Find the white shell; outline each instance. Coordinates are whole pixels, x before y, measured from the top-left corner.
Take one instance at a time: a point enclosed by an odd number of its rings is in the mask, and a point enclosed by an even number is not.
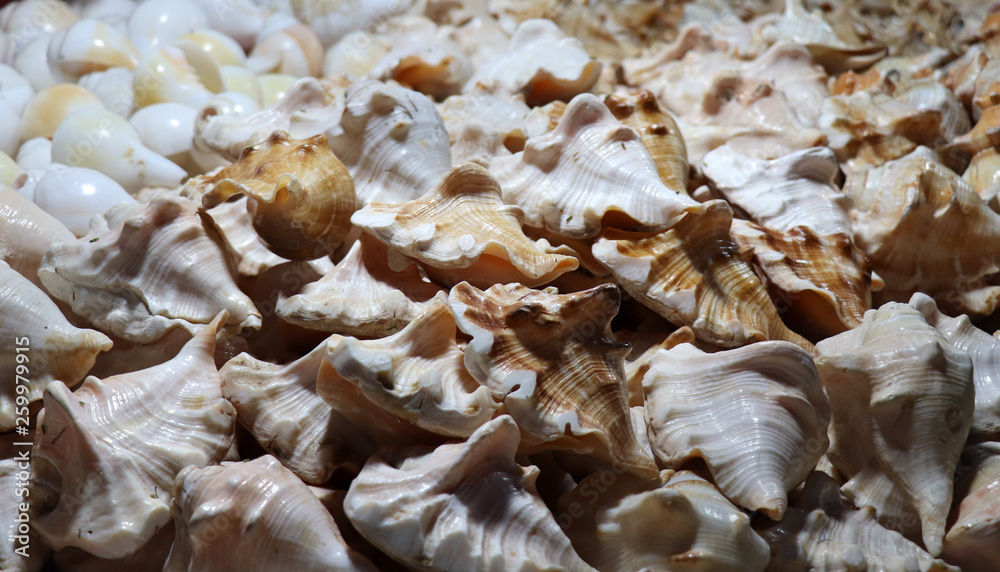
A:
[[[354,526],[371,542],[398,561],[425,570],[463,570],[468,571],[505,570],[535,571],[557,569],[593,571],[577,554],[536,491],[537,468],[520,466],[513,459],[520,439],[517,425],[510,417],[501,416],[478,429],[465,443],[441,446],[432,452],[411,451],[409,455],[387,449],[371,458],[363,471],[352,483],[344,502],[344,509]]]
[[[270,455],[252,461],[201,468],[191,466],[179,473],[172,489],[175,501],[172,511],[176,529],[174,544],[163,572],[234,572],[254,569],[345,572],[375,572],[376,568],[366,559],[347,547],[332,517],[306,485]]]
[[[331,149],[349,170],[355,181],[359,206],[373,202],[399,203],[418,198],[428,192],[451,166],[451,153],[448,136],[443,121],[428,96],[399,86],[369,80],[354,83],[347,90],[345,108],[340,124],[330,128],[326,134]]]
[[[229,310],[228,329],[259,328],[261,317],[249,298],[238,290],[223,248],[204,226],[196,206],[187,199],[161,194],[148,204],[120,207],[99,218],[86,236],[74,242],[52,245],[39,270],[39,277],[53,296],[69,303],[76,313],[103,329],[134,343],[148,343],[161,337],[175,326],[195,333],[222,309]]]
[[[797,226],[807,226],[820,236],[839,234],[852,236],[851,222],[847,212],[850,202],[834,184],[838,167],[834,154],[827,148],[817,147],[799,151],[771,161],[757,160],[737,152],[726,144],[706,154],[702,164],[702,171],[731,204],[740,208],[759,224],[772,229],[787,231]]]
[[[44,167],[52,163],[51,154],[51,140],[46,137],[36,137],[23,142],[18,151],[16,159],[18,166],[25,171],[38,168]]]
[[[972,434],[995,435],[1000,433],[1000,340],[974,326],[966,315],[950,317],[940,312],[932,298],[922,293],[915,293],[908,303],[922,313],[927,322],[936,329],[955,347],[968,353],[972,361],[975,386],[975,405],[971,430]]]
[[[454,318],[443,298],[438,300],[397,334],[377,340],[361,340],[334,335],[327,342],[326,360],[340,376],[356,386],[375,407],[379,407],[427,431],[453,437],[467,437],[492,418],[498,406],[485,386],[481,386],[465,369],[463,352],[455,338],[457,332]],[[318,389],[320,395],[335,405],[338,394],[321,380]]]
[[[527,140],[523,151],[510,157],[497,157],[490,166],[501,186],[505,203],[518,205],[525,211],[525,225],[547,229],[572,238],[590,238],[596,236],[604,225],[602,219],[608,212],[623,215],[636,224],[667,227],[685,212],[699,209],[698,203],[684,194],[685,189],[670,189],[661,182],[654,163],[636,131],[618,121],[596,95],[585,94],[574,97],[554,131]]]
[[[375,452],[376,446],[367,435],[330,407],[317,392],[317,376],[327,351],[325,344],[321,344],[306,356],[282,366],[260,361],[245,353],[230,360],[220,371],[222,379],[222,395],[232,403],[236,410],[238,420],[266,450],[307,483],[320,484],[326,483],[337,468],[346,465],[356,471],[360,470],[366,458]]]
[[[112,207],[119,204],[137,204],[136,200],[111,178],[97,171],[81,167],[68,167],[49,171],[39,177],[34,187],[32,200],[41,208],[57,219],[78,238],[88,233],[91,219],[96,215],[103,215]]]
[[[80,382],[94,363],[98,354],[111,348],[113,342],[106,336],[96,331],[77,328],[69,323],[59,309],[45,293],[4,262],[0,262],[0,334],[10,341],[0,352],[0,357],[11,365],[0,386],[0,431],[10,431],[19,425],[17,419],[30,420],[27,405],[42,398],[42,392],[50,382],[60,380],[72,386]]]
[[[176,358],[153,368],[100,380],[91,376],[73,393],[60,381],[46,387],[43,410],[39,415],[39,430],[32,453],[35,480],[32,497],[44,507],[31,523],[53,549],[76,546],[103,558],[120,558],[136,550],[169,522],[174,478],[187,465],[205,466],[222,461],[235,438],[235,411],[219,392],[221,383],[213,358],[216,330],[225,317],[223,312],[186,345]]]
[[[59,221],[29,200],[10,189],[0,186],[0,259],[8,263],[12,269],[16,271],[40,288],[42,284],[38,278],[37,271],[42,258],[50,245],[54,242],[72,241],[75,237]]]
[[[829,476],[820,472],[814,472],[809,477],[798,501],[787,511],[783,520],[759,531],[770,545],[773,556],[767,570],[776,572],[794,570],[903,570],[917,572],[957,572],[956,568],[934,558],[920,547],[896,532],[885,528],[876,521],[874,509],[869,506],[856,510],[843,500],[837,483]]]
[[[526,118],[531,111],[520,97],[507,98],[479,90],[467,94],[451,96],[438,106],[448,132],[452,151],[452,163],[456,165],[472,161],[479,162],[488,166],[494,157],[503,156],[522,150],[527,136]]]
[[[719,570],[763,571],[769,555],[767,545],[750,527],[750,518],[725,498],[713,485],[689,471],[663,471],[658,479],[649,481],[606,469],[584,478],[574,490],[559,499],[557,519],[582,557],[599,570],[613,572],[632,572],[646,570],[705,572]]]
[[[197,110],[179,103],[161,103],[147,106],[140,109],[129,118],[129,123],[134,127],[142,142],[147,148],[181,166],[192,165],[190,154],[192,147]]]
[[[182,36],[207,25],[207,18],[198,4],[189,0],[142,0],[130,14],[127,25],[129,37],[143,54],[147,54],[173,42]]]
[[[73,166],[90,168],[108,175],[129,192],[134,194],[145,187],[178,187],[187,174],[181,167],[144,146],[135,128],[114,112],[103,109],[89,109],[72,114],[59,127],[53,136],[52,157],[53,161]]]
[[[954,347],[913,308],[907,304],[889,303],[866,313],[863,325],[816,344],[816,360],[821,382],[830,398],[833,413],[828,457],[837,473],[847,480],[841,489],[856,506],[874,506],[880,523],[913,539],[921,539],[931,556],[940,555],[952,493],[952,478],[971,424],[975,395],[971,361],[967,353]]]
[[[20,116],[28,103],[36,93],[28,80],[14,68],[6,64],[0,63],[0,103],[3,103],[3,107],[9,109],[15,114]]]
[[[772,519],[780,519],[787,506],[787,492],[805,480],[829,444],[826,433],[831,412],[819,384],[816,368],[808,352],[790,342],[764,341],[746,347],[708,354],[687,343],[656,352],[643,379],[643,389],[649,421],[650,442],[658,459],[670,466],[678,466],[686,460],[697,457],[704,459],[721,491],[738,505],[767,514]]]
[[[389,264],[387,248],[371,235],[363,234],[333,270],[318,281],[305,286],[301,293],[278,301],[277,314],[286,321],[308,328],[361,337],[389,335],[401,329],[428,308],[437,294],[443,292],[441,288],[422,278],[417,266],[409,262],[402,268],[394,268]]]
[[[127,36],[115,28],[102,21],[93,19],[84,19],[75,23],[68,29],[58,32],[52,39],[48,47],[47,59],[49,67],[53,76],[63,81],[75,82],[78,78],[86,74],[115,67],[134,69],[140,61],[140,52]]]
[[[132,69],[121,67],[113,67],[106,70],[89,73],[81,77],[76,84],[88,90],[99,98],[105,107],[125,118],[129,117],[135,108],[135,97],[133,88],[134,76]]]
[[[70,84],[59,84],[41,90],[28,102],[22,115],[22,140],[40,137],[51,138],[59,126],[69,117],[79,111],[86,109],[102,109],[103,103],[97,96],[81,86]]]
[[[566,36],[552,21],[541,19],[530,19],[520,24],[514,32],[506,50],[494,55],[490,61],[480,65],[466,86],[466,92],[481,86],[494,93],[507,95],[524,94],[527,101],[533,105],[543,104],[556,99],[568,100],[591,89],[597,81],[601,70],[601,63],[590,57],[579,40]]]
[[[208,88],[182,48],[170,45],[150,53],[139,63],[134,72],[133,85],[136,106],[140,108],[154,103],[171,102],[180,103],[198,109],[214,95]],[[218,67],[217,63],[201,51],[197,46],[193,46],[192,54],[207,58]]]

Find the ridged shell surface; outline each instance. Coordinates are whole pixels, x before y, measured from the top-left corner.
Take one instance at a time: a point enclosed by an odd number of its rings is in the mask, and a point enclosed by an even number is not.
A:
[[[228,361],[221,369],[222,395],[233,404],[239,421],[268,453],[274,456],[306,483],[319,485],[328,481],[335,470],[342,465],[359,471],[367,457],[375,451],[375,444],[360,430],[332,409],[317,393],[317,376],[325,355],[325,347],[321,344],[309,354],[285,365],[278,365],[258,360],[244,353]]]
[[[451,284],[467,280],[477,287],[487,287],[496,283],[519,282],[529,286],[545,284],[563,273],[576,269],[579,263],[572,257],[543,252],[537,243],[527,238],[521,229],[522,212],[518,206],[505,205],[501,198],[501,188],[485,168],[475,164],[467,164],[451,170],[435,188],[423,197],[401,204],[371,203],[353,215],[350,221],[377,238],[395,251],[419,261],[431,276]]]
[[[333,253],[346,237],[351,227],[350,218],[356,207],[355,185],[349,171],[331,151],[323,134],[304,140],[294,139],[284,131],[275,131],[265,141],[245,148],[238,161],[213,175],[194,178],[186,184],[184,192],[194,200],[200,199],[204,208],[213,208],[237,194],[245,194],[254,229],[266,247],[280,256],[291,259],[313,259]]]
[[[749,264],[750,251],[741,252],[730,236],[732,210],[723,200],[705,203],[703,213],[689,213],[670,229],[651,236],[607,233],[594,244],[592,251],[597,260],[609,268],[621,286],[638,301],[679,326],[690,326],[699,339],[724,347],[733,347],[764,339],[788,340],[808,348],[809,343],[784,325],[764,286]]]
[[[906,304],[888,303],[867,313],[863,325],[816,344],[816,360],[822,384],[830,399],[833,414],[827,455],[837,473],[846,480],[841,489],[856,506],[874,506],[879,522],[913,540],[921,539],[931,556],[940,554],[952,497],[952,478],[971,424],[975,398],[972,363],[967,353],[953,346],[912,307]]]
[[[517,425],[509,416],[502,416],[481,427],[464,443],[443,445],[432,451],[418,450],[402,451],[387,449],[371,458],[363,471],[352,483],[344,504],[345,512],[357,529],[371,542],[396,559],[417,570],[516,571],[566,570],[593,571],[577,554],[536,491],[537,468],[521,466],[513,460],[520,439]]]
[[[511,157],[497,157],[490,167],[502,187],[504,202],[519,206],[525,211],[525,225],[546,229],[572,238],[593,238],[606,226],[629,228],[641,225],[665,227],[675,222],[682,213],[701,209],[697,203],[686,195],[686,189],[670,189],[660,179],[656,165],[636,131],[617,120],[597,96],[583,93],[573,99],[554,130],[528,140],[523,151]]]
[[[176,527],[174,544],[163,572],[231,572],[259,569],[281,569],[308,572],[373,572],[377,569],[371,562],[347,547],[331,515],[305,484],[268,454],[252,461],[200,468],[191,466],[179,474],[172,489],[175,501],[172,511]]]
[[[46,254],[39,269],[39,277],[52,295],[69,304],[73,311],[99,328],[136,343],[148,343],[165,335],[169,329],[179,327],[193,333],[206,324],[223,308],[229,311],[228,327],[236,331],[260,326],[260,315],[249,298],[238,289],[233,278],[234,271],[219,238],[200,218],[197,207],[189,200],[169,195],[155,197],[149,204],[127,206],[111,211],[93,227],[87,235],[75,241],[54,244]]]
[[[788,504],[787,493],[806,479],[828,446],[827,429],[831,411],[819,383],[815,365],[808,352],[789,342],[766,341],[741,348],[708,354],[687,343],[656,352],[642,381],[650,427],[650,441],[657,458],[669,466],[678,466],[685,461],[696,457],[704,460],[720,490],[736,504],[780,520]]]
[[[489,388],[495,401],[502,403],[523,431],[525,445],[553,449],[566,449],[590,455],[603,462],[616,464],[640,475],[654,472],[653,462],[636,441],[631,423],[624,371],[624,358],[628,345],[615,341],[610,332],[610,322],[619,309],[620,293],[614,285],[604,285],[580,292],[562,295],[530,289],[519,284],[497,285],[483,292],[465,282],[451,289],[449,301],[459,328],[474,339],[465,347],[465,364],[475,379]]]
[[[220,462],[228,453],[235,437],[235,411],[220,393],[221,382],[213,358],[216,332],[225,316],[223,312],[190,341],[174,359],[152,368],[101,380],[91,376],[73,393],[60,381],[47,386],[32,454],[33,470],[32,496],[39,512],[31,524],[54,550],[74,545],[102,558],[120,558],[138,549],[169,522],[174,478],[188,465],[205,466]]]

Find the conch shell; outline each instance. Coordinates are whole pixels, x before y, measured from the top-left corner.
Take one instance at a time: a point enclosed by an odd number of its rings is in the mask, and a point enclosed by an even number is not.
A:
[[[782,521],[758,531],[770,544],[773,557],[766,570],[776,572],[792,570],[912,570],[922,572],[957,572],[956,568],[934,558],[920,547],[896,532],[885,528],[876,521],[875,510],[870,505],[856,511],[843,501],[838,485],[829,475],[818,471],[809,476],[799,499],[786,513]]]
[[[618,120],[637,131],[640,135],[643,144],[653,159],[662,182],[669,188],[686,193],[689,167],[687,161],[687,150],[679,128],[671,116],[660,108],[654,95],[649,90],[642,90],[634,94],[616,93],[605,99],[605,104]]]
[[[566,295],[533,290],[518,284],[496,285],[483,292],[465,282],[451,289],[449,301],[459,328],[474,339],[465,348],[465,364],[475,379],[489,388],[495,401],[502,403],[524,433],[524,445],[542,448],[568,449],[589,454],[601,461],[641,475],[655,473],[653,462],[636,441],[631,423],[624,372],[624,358],[628,346],[615,341],[610,332],[610,322],[619,309],[620,294],[616,286],[609,284]]]
[[[74,241],[75,237],[61,222],[29,200],[17,193],[0,185],[0,259],[8,263],[12,269],[17,271],[37,286],[42,287],[37,272],[42,258],[51,244],[57,242]]]
[[[115,207],[96,221],[87,235],[75,241],[54,244],[45,255],[39,269],[39,278],[53,296],[69,304],[74,312],[104,331],[135,343],[149,343],[162,337],[172,328],[182,328],[193,334],[224,308],[229,312],[226,326],[235,331],[260,328],[261,316],[251,301],[234,283],[234,271],[219,238],[199,215],[197,207],[189,200],[168,194],[155,197],[147,204]]]
[[[502,416],[480,427],[465,443],[443,445],[432,451],[412,450],[408,453],[388,448],[372,457],[362,472],[352,483],[344,502],[344,510],[357,530],[380,549],[409,567],[425,570],[594,570],[579,557],[536,491],[537,467],[521,467],[514,459],[520,437],[517,424],[508,416]]]
[[[963,289],[983,276],[1000,271],[995,245],[1000,243],[1000,216],[987,206],[971,186],[946,167],[929,158],[921,151],[847,178],[842,192],[853,200],[852,216],[855,242],[866,252],[873,268],[884,281],[886,298],[905,302],[917,290],[934,295]]]
[[[28,405],[41,399],[43,391],[49,383],[59,380],[72,387],[81,381],[94,364],[98,354],[113,347],[111,339],[96,331],[77,328],[68,322],[56,305],[45,293],[0,260],[0,335],[9,342],[0,349],[0,357],[8,366],[0,384],[0,431],[12,431],[18,425],[17,420],[30,420]]]
[[[221,382],[213,358],[216,332],[226,318],[224,311],[192,339],[174,359],[152,368],[101,380],[91,376],[73,393],[60,381],[46,387],[43,410],[38,417],[39,428],[32,452],[33,471],[32,498],[40,511],[31,524],[54,550],[73,545],[102,558],[121,558],[137,550],[170,522],[170,502],[174,479],[186,465],[205,466],[218,463],[228,454],[235,437],[235,411],[220,393]]]
[[[889,303],[866,313],[863,325],[816,344],[816,360],[821,382],[829,396],[833,411],[828,457],[837,473],[848,479],[841,489],[856,506],[874,506],[880,523],[913,539],[921,538],[930,555],[940,555],[952,493],[952,478],[970,428],[975,400],[972,363],[967,353],[953,346],[912,307],[905,304]]]
[[[448,305],[439,300],[400,332],[385,338],[374,340],[361,340],[334,335],[326,343],[326,361],[340,377],[355,385],[371,403],[371,408],[380,408],[428,432],[451,437],[467,437],[492,418],[498,406],[487,388],[480,385],[465,368],[463,351],[456,342],[456,324]],[[335,376],[323,376],[318,381],[317,391],[335,405],[339,397],[336,387],[343,382]]]
[[[633,572],[637,570],[690,571],[731,570],[763,571],[769,556],[767,545],[750,527],[750,518],[727,499],[709,482],[689,471],[662,471],[658,480],[649,481],[609,470],[592,474],[581,481],[577,487],[559,499],[557,518],[581,556],[600,571]]]
[[[740,252],[730,235],[732,211],[724,201],[712,201],[704,205],[704,213],[689,213],[670,229],[651,236],[607,233],[592,248],[593,255],[609,268],[622,287],[640,302],[679,326],[690,326],[698,338],[721,347],[733,347],[764,339],[787,340],[808,348],[812,345],[784,325],[765,288],[749,264],[750,251]]]
[[[872,274],[865,254],[853,244],[850,235],[842,234],[819,236],[808,226],[798,226],[783,232],[735,219],[731,229],[731,236],[741,249],[752,248],[756,266],[761,269],[777,307],[789,310],[782,318],[790,327],[812,339],[832,336],[860,325],[865,311],[871,308]]]
[[[307,328],[360,337],[381,337],[397,332],[412,321],[432,304],[436,296],[445,292],[442,288],[424,279],[415,264],[406,262],[402,269],[392,267],[386,246],[370,235],[363,233],[336,267],[319,280],[306,285],[301,293],[288,297],[279,298],[276,308],[278,315],[285,321]]]
[[[599,98],[591,94],[582,94],[572,99],[555,130],[527,140],[523,151],[512,156],[494,158],[491,168],[503,191],[504,202],[521,207],[525,213],[525,224],[574,238],[593,238],[605,227],[631,228],[642,225],[666,228],[685,212],[701,210],[699,204],[686,195],[685,188],[671,189],[661,181],[656,165],[636,131],[617,120]]]
[[[232,572],[256,569],[285,569],[306,572],[334,571],[339,572],[374,572],[378,569],[368,560],[348,547],[331,515],[305,484],[270,455],[252,461],[200,468],[192,465],[180,472],[171,490],[175,499],[173,513],[176,529],[174,544],[163,570],[167,572]]]
[[[819,383],[816,368],[809,353],[790,342],[766,341],[744,347],[715,353],[705,353],[689,344],[681,344],[669,350],[656,351],[642,382],[649,422],[650,440],[655,455],[668,466],[675,467],[692,458],[703,458],[721,492],[738,505],[767,514],[771,519],[780,520],[787,506],[787,493],[805,480],[829,445],[827,434],[830,409]]]
[[[376,448],[368,436],[331,408],[317,393],[317,376],[327,350],[321,343],[309,354],[287,365],[277,365],[258,360],[244,353],[228,361],[221,369],[222,395],[233,404],[239,421],[265,449],[306,483],[319,485],[327,482],[338,467],[345,466],[357,472]]]
[[[451,166],[451,152],[448,135],[441,117],[427,96],[400,86],[369,80],[354,83],[347,89],[344,113],[340,123],[325,131],[330,147],[349,170],[355,181],[359,206],[374,202],[399,203],[417,198],[429,191]]]
[[[929,296],[918,292],[911,297],[909,304],[918,310],[929,324],[935,328],[955,347],[968,353],[973,365],[973,377],[975,384],[975,405],[970,433],[988,436],[1000,436],[1000,340],[974,326],[966,314],[952,318],[938,311],[936,303]]]
[[[956,506],[951,514],[954,521],[945,538],[942,556],[952,562],[961,566],[964,572],[986,572],[1000,567],[1000,528],[997,524],[1000,513],[1000,444],[992,441],[967,448],[963,455],[963,461],[958,474],[962,476],[955,486]]]
[[[353,215],[350,221],[377,238],[395,251],[419,261],[431,277],[440,277],[440,281],[452,284],[465,280],[480,288],[497,283],[519,282],[528,286],[538,286],[578,267],[578,262],[573,257],[543,252],[536,243],[527,238],[521,229],[522,213],[520,207],[503,204],[500,187],[486,169],[475,164],[467,164],[451,170],[433,191],[418,199],[400,204],[371,203]]]
[[[265,142],[245,148],[238,161],[213,175],[197,177],[188,182],[183,192],[206,208],[217,206],[236,194],[245,194],[254,229],[264,244],[277,255],[290,259],[313,259],[333,253],[345,239],[351,227],[350,218],[356,207],[354,182],[348,170],[331,151],[323,134],[304,140],[293,139],[285,131],[274,131]]]

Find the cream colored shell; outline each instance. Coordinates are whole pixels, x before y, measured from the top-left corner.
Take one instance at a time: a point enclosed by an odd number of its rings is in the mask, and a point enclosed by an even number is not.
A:
[[[301,293],[288,297],[280,296],[276,308],[278,315],[285,321],[307,328],[360,337],[380,337],[397,332],[428,308],[443,289],[425,279],[416,265],[405,261],[403,268],[393,267],[386,246],[370,235],[362,234],[335,268],[317,281],[306,285]]]
[[[828,456],[836,472],[846,480],[841,489],[856,506],[874,506],[880,523],[922,543],[933,557],[940,554],[952,497],[952,478],[971,424],[975,398],[972,363],[967,353],[953,346],[910,305],[889,302],[878,309],[867,312],[862,326],[816,344],[816,360],[822,385],[829,396],[833,411]]]
[[[29,404],[40,400],[47,385],[59,379],[69,386],[75,386],[84,378],[100,353],[112,347],[112,340],[100,332],[74,327],[65,317],[53,301],[40,289],[5,263],[0,260],[0,334],[9,342],[0,349],[0,358],[9,365],[0,383],[0,431],[9,431],[33,422],[33,415],[29,415]]]
[[[787,493],[804,481],[828,447],[827,428],[830,417],[830,409],[819,383],[815,365],[809,353],[790,342],[766,341],[741,348],[708,354],[687,343],[655,352],[642,382],[650,429],[650,442],[657,458],[668,466],[677,467],[694,457],[704,460],[720,490],[736,504],[780,520],[788,504]]]
[[[957,474],[958,480],[955,487],[955,502],[951,517],[954,521],[945,537],[943,555],[967,572],[985,572],[1000,566],[1000,532],[997,523],[1000,516],[1000,443],[986,442],[968,447],[965,451]]]
[[[398,561],[420,570],[516,570],[525,572],[557,569],[581,571],[593,570],[579,557],[536,491],[537,467],[521,467],[514,459],[519,440],[518,425],[508,416],[502,416],[480,427],[465,443],[442,445],[436,449],[384,450],[371,458],[362,472],[352,483],[343,508],[353,524],[364,537]]]
[[[375,445],[368,436],[331,408],[317,393],[317,376],[326,352],[325,346],[321,343],[316,349],[299,359],[282,366],[259,360],[244,352],[230,360],[219,370],[222,381],[222,394],[235,408],[238,420],[268,453],[274,456],[306,483],[319,485],[327,482],[338,467],[344,466],[355,471],[360,470],[366,458],[376,451]]]
[[[720,570],[762,571],[768,560],[768,546],[750,527],[750,518],[732,504],[709,482],[689,471],[663,471],[658,478],[651,481],[606,469],[584,478],[577,487],[559,499],[557,517],[580,555],[599,570],[612,572],[632,572],[639,570],[706,572]]]
[[[546,253],[540,247],[548,246],[529,240],[521,230],[522,212],[518,206],[505,205],[501,198],[501,188],[485,168],[474,164],[467,164],[450,170],[434,189],[421,198],[400,204],[371,203],[353,215],[351,221],[396,251],[420,262],[431,276],[449,284],[467,281],[479,287],[488,287],[495,283],[519,282],[529,286],[538,286],[578,267],[577,259],[567,256]]]
[[[428,432],[449,437],[467,437],[493,417],[498,405],[487,388],[480,385],[465,368],[463,351],[456,341],[457,328],[450,310],[443,300],[438,300],[398,333],[376,340],[362,340],[334,335],[326,343],[326,361],[340,377],[356,386],[369,402],[372,409],[381,409]],[[319,395],[335,406],[339,397],[337,389],[344,383],[334,375],[319,378],[317,389]],[[360,425],[366,429],[374,418],[370,417]]]
[[[234,331],[259,328],[261,316],[249,298],[238,289],[233,279],[234,269],[213,229],[206,228],[196,206],[188,200],[167,194],[156,197],[149,204],[117,207],[95,222],[88,235],[74,241],[54,244],[47,252],[39,269],[39,277],[52,295],[70,305],[73,311],[99,328],[136,343],[147,343],[162,337],[172,328],[181,328],[193,333],[209,322],[222,308],[230,311],[226,327]]]
[[[663,228],[672,224],[685,212],[700,210],[699,204],[686,195],[686,189],[670,189],[661,181],[655,164],[637,132],[618,121],[598,97],[590,94],[583,94],[573,98],[554,131],[527,140],[523,151],[512,156],[495,158],[490,167],[503,189],[503,201],[524,209],[526,225],[546,229],[572,238],[593,238],[606,226],[629,228],[643,225]]]
[[[220,393],[221,382],[213,358],[216,332],[226,317],[224,311],[186,345],[178,356],[159,366],[102,380],[91,376],[73,393],[61,381],[46,387],[43,410],[38,417],[40,430],[32,451],[33,473],[32,498],[40,510],[31,525],[54,550],[74,545],[102,558],[120,558],[138,549],[170,522],[170,507],[174,479],[186,465],[205,466],[221,462],[235,439],[235,411]]]
[[[333,571],[338,572],[375,572],[376,568],[371,562],[348,547],[331,515],[305,484],[272,457],[267,455],[252,461],[200,468],[192,465],[179,473],[171,491],[175,499],[172,511],[176,529],[174,543],[163,572],[232,572],[255,569],[286,569],[307,572]]]

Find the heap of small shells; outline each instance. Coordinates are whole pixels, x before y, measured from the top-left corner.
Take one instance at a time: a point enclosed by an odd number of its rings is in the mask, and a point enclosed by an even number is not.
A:
[[[751,571],[825,570],[990,571],[1000,570],[1000,330],[1000,215],[1000,7],[976,0],[750,0],[141,0],[15,0],[0,13],[0,571],[390,570]]]

